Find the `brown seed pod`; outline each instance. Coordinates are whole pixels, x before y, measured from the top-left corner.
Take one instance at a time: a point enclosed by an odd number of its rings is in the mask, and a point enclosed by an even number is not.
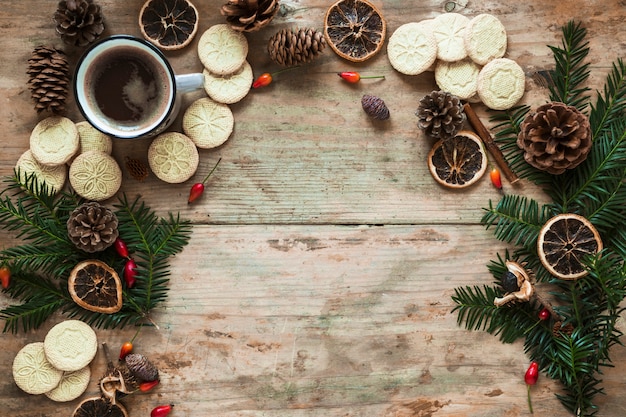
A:
[[[371,118],[378,120],[386,120],[390,118],[390,113],[384,101],[376,96],[370,95],[364,95],[361,100],[361,103],[364,110]]]

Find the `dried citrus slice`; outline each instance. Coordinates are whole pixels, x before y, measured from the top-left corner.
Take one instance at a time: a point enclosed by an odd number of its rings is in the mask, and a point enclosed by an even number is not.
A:
[[[435,180],[446,187],[455,188],[462,188],[470,186],[479,180],[485,172],[487,167],[487,158],[483,148],[480,138],[470,131],[461,131],[452,139],[441,140],[436,143],[428,154],[428,165],[431,173]]]
[[[339,0],[327,10],[324,22],[324,34],[332,49],[341,57],[354,62],[361,62],[370,58],[380,51],[383,45],[386,34],[386,23],[380,11],[372,4],[365,0]]]
[[[103,416],[112,417],[128,417],[128,414],[124,407],[118,402],[114,404],[103,397],[92,397],[82,401],[73,412],[72,417],[99,417]]]
[[[122,293],[122,286],[121,281],[116,271],[103,262],[98,260],[86,260],[77,264],[71,272],[68,281],[68,289],[73,300],[82,307],[90,311],[106,313],[114,313],[120,310],[123,304]]]
[[[192,40],[197,32],[198,24],[198,12],[194,5],[187,0],[148,0],[143,6],[139,15],[139,25],[144,38],[158,47],[164,50],[175,50],[180,49],[188,45]]]
[[[567,280],[575,280],[587,275],[588,271],[585,267],[584,260],[587,256],[592,256],[602,250],[603,244],[600,235],[591,222],[582,216],[570,213],[557,215],[551,219],[541,228],[537,242],[537,248],[541,263],[553,276]]]

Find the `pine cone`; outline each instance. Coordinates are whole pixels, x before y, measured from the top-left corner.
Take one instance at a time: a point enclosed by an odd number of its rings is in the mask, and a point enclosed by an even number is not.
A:
[[[147,357],[141,354],[135,354],[131,353],[125,357],[125,361],[126,365],[132,374],[138,379],[144,381],[153,381],[159,379],[158,370],[155,365],[150,362]]]
[[[68,236],[74,245],[85,252],[92,253],[104,250],[113,244],[119,235],[118,228],[118,220],[116,216],[112,211],[96,202],[89,202],[78,207],[70,214],[67,224]]]
[[[279,0],[230,0],[221,7],[221,15],[226,16],[226,20],[234,30],[244,32],[251,32],[256,31],[270,23],[279,9]]]
[[[271,37],[268,43],[268,51],[271,59],[278,64],[289,67],[298,65],[310,62],[322,52],[326,45],[326,41],[322,32],[318,32],[314,29],[310,28],[302,28],[300,29],[283,29]]]
[[[390,113],[386,105],[383,100],[375,96],[369,95],[364,95],[361,100],[362,107],[367,114],[371,117],[378,120],[385,120],[389,119]]]
[[[421,99],[416,114],[418,118],[418,127],[424,130],[426,134],[436,139],[447,139],[452,138],[461,130],[466,118],[461,101],[458,97],[447,92],[441,91],[434,91]]]
[[[64,42],[70,45],[77,46],[84,46],[91,43],[101,35],[104,29],[103,17],[100,6],[93,2],[93,0],[61,0],[58,4],[58,8],[54,15],[54,19],[56,23],[56,29]]]
[[[28,66],[27,73],[29,77],[28,84],[32,99],[35,103],[35,108],[38,113],[45,110],[49,111],[55,114],[59,114],[65,111],[65,102],[68,95],[69,83],[69,66],[66,54],[62,51],[54,48],[43,46],[39,46],[34,49],[31,57],[28,61]]]
[[[538,107],[535,113],[527,115],[521,125],[516,144],[524,151],[524,158],[531,165],[541,170],[557,175],[577,166],[585,160],[591,148],[592,138],[589,120],[586,116],[574,107],[558,102],[551,102]]]

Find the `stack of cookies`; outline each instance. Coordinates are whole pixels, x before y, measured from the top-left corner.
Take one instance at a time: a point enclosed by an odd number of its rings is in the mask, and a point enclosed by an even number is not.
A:
[[[505,110],[515,105],[523,96],[525,89],[525,75],[521,67],[514,61],[504,57],[507,47],[507,36],[504,26],[495,16],[488,14],[481,14],[471,19],[458,13],[445,13],[435,18],[401,25],[391,36],[388,43],[388,58],[393,68],[404,74],[415,75],[434,69],[436,82],[440,89],[467,101],[480,102],[495,110]]]
[[[197,100],[188,107],[183,115],[182,126],[183,133],[169,132],[160,135],[154,139],[148,150],[148,162],[153,173],[161,180],[170,183],[181,183],[191,178],[196,171],[199,163],[198,149],[208,149],[220,146],[230,137],[234,127],[234,117],[229,105],[239,102],[249,93],[253,80],[253,71],[247,60],[248,44],[246,37],[240,32],[233,30],[228,24],[216,24],[205,31],[201,36],[198,43],[198,56],[203,66],[204,88],[208,96]]]
[[[76,123],[65,117],[53,116],[41,120],[31,132],[29,149],[21,155],[16,164],[16,168],[19,172],[22,180],[34,175],[39,183],[45,182],[52,192],[58,192],[64,187],[68,177],[71,185],[79,196],[90,200],[97,201],[106,200],[114,195],[120,187],[122,178],[120,167],[111,155],[112,149],[112,139],[98,131],[87,122]]]
[[[18,387],[27,393],[35,395],[43,394],[52,400],[62,402],[74,400],[84,393],[89,383],[91,375],[89,365],[97,353],[97,336],[90,326],[79,320],[67,320],[56,325],[49,331],[43,342],[36,342],[25,345],[17,354],[12,365],[13,378]]]

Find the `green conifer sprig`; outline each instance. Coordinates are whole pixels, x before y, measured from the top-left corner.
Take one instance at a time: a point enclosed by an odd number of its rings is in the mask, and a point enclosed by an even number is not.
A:
[[[38,328],[54,313],[60,311],[72,318],[78,318],[98,328],[113,328],[133,324],[147,324],[151,310],[167,298],[169,278],[169,258],[182,251],[188,242],[191,234],[191,223],[169,213],[168,218],[160,218],[137,197],[130,201],[124,193],[114,205],[114,211],[118,219],[120,236],[128,245],[132,256],[138,265],[136,286],[131,289],[123,288],[123,308],[116,313],[107,314],[88,311],[77,305],[70,296],[67,283],[70,272],[80,261],[88,259],[99,259],[111,266],[122,276],[125,260],[118,256],[112,248],[91,255],[76,248],[69,239],[67,232],[67,221],[72,211],[85,201],[74,193],[62,192],[58,194],[44,183],[37,180],[35,175],[23,175],[16,170],[13,176],[5,178],[6,187],[0,194],[0,227],[15,234],[24,243],[0,250],[0,264],[9,266],[12,273],[12,284],[3,292],[19,302],[0,310],[0,316],[5,322],[3,331],[14,333]]]
[[[606,78],[604,88],[597,92],[593,103],[585,85],[590,73],[590,66],[585,60],[589,52],[586,31],[579,23],[569,22],[562,28],[563,40],[561,46],[548,46],[554,55],[556,66],[551,73],[550,100],[562,102],[576,107],[589,117],[593,137],[592,148],[586,160],[577,167],[559,175],[552,175],[528,165],[516,143],[522,120],[532,110],[525,105],[492,115],[496,140],[518,176],[542,186],[551,201],[543,204],[524,196],[504,195],[497,204],[489,203],[481,222],[493,230],[496,238],[516,247],[488,264],[488,268],[496,281],[491,285],[457,288],[453,297],[459,324],[470,330],[483,330],[499,336],[504,343],[523,338],[525,351],[548,376],[561,382],[564,391],[556,395],[562,404],[576,416],[589,416],[597,414],[594,397],[602,392],[601,368],[611,365],[609,349],[620,342],[621,333],[616,327],[616,321],[623,311],[622,305],[626,293],[626,68],[621,59],[616,61]],[[541,264],[535,244],[541,227],[554,215],[571,212],[580,214],[590,220],[601,234],[605,249],[598,255],[585,261],[589,274],[575,281],[555,279]],[[506,259],[517,260],[536,275],[536,288],[548,293],[554,305],[553,310],[558,316],[544,322],[537,315],[542,303],[533,301],[495,308],[492,301],[504,293],[498,279],[506,270]]]

